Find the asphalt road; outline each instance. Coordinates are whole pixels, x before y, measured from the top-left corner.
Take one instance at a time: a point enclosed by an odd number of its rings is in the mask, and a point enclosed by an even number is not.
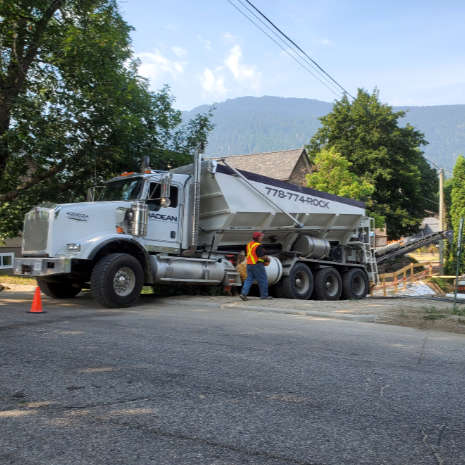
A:
[[[91,300],[84,296],[60,305],[46,302],[47,315],[25,314],[30,304],[29,296],[0,294],[0,464],[26,465],[207,464],[222,465],[253,464],[273,465],[282,464],[334,465],[349,464],[444,465],[465,464],[465,336],[360,322],[207,307],[193,301],[191,305],[166,305],[153,298],[144,298],[141,306],[122,310],[95,309]]]

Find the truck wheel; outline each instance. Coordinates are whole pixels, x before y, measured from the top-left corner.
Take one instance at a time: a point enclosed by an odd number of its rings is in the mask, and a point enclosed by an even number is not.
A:
[[[93,296],[102,306],[109,307],[128,307],[135,303],[139,297],[143,286],[144,276],[142,266],[136,258],[128,254],[120,253],[114,253],[103,257],[95,266],[91,275],[91,288]]]
[[[283,278],[277,287],[277,293],[278,297],[283,297],[293,299],[303,299],[301,300],[309,299],[313,291],[313,275],[308,266],[302,263],[296,263],[291,269],[289,275]]]
[[[70,298],[74,298],[82,290],[82,286],[78,283],[74,283],[66,279],[50,281],[43,278],[37,278],[37,283],[41,291],[46,295],[50,297],[59,299]]]
[[[337,300],[340,298],[342,291],[342,282],[341,277],[339,273],[335,268],[330,267],[326,267],[321,269],[316,273],[315,280],[315,295],[318,300]]]
[[[343,286],[342,295],[344,299],[360,299],[365,298],[368,292],[369,288],[368,278],[365,271],[357,268],[353,268],[343,274]]]

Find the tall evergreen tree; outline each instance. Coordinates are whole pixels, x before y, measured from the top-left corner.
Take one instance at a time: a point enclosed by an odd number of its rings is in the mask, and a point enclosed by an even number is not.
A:
[[[453,176],[450,183],[451,187],[450,192],[450,205],[449,216],[454,235],[453,240],[448,249],[448,260],[446,266],[447,272],[455,274],[456,270],[456,259],[460,218],[465,218],[465,159],[461,154],[456,161],[453,172]],[[460,260],[461,264],[459,272],[461,273],[465,272],[465,243],[462,242],[462,255]]]
[[[363,90],[359,89],[356,99],[351,103],[346,95],[340,100],[335,102],[332,112],[321,118],[322,125],[311,140],[308,149],[311,160],[325,147],[332,147],[351,163],[350,170],[355,174],[370,181],[375,187],[370,202],[370,208],[376,215],[385,217],[390,238],[396,238],[416,232],[423,218],[435,203],[437,192],[437,179],[435,171],[431,169],[423,156],[420,147],[426,144],[423,134],[408,125],[400,128],[398,120],[406,114],[402,112],[393,112],[390,106],[380,103],[378,90],[374,91],[371,95]]]

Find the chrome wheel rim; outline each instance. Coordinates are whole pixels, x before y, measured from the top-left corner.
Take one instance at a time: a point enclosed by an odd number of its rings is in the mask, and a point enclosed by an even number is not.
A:
[[[307,273],[303,272],[304,271],[300,271],[296,273],[295,278],[295,287],[299,294],[304,294],[309,291],[310,287],[310,279]]]
[[[326,292],[328,296],[333,297],[337,295],[338,293],[339,288],[339,284],[337,278],[334,276],[330,275],[326,278],[324,286],[325,285]]]
[[[113,287],[116,294],[121,297],[125,297],[131,294],[135,287],[136,279],[135,273],[131,268],[127,267],[121,267],[115,274],[113,280]]]

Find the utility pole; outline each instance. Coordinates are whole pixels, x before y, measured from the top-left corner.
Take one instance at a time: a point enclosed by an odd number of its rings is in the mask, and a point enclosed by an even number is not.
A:
[[[444,171],[442,167],[439,172],[439,221],[441,230],[445,230],[446,228],[446,216],[444,196]]]
[[[439,173],[439,229],[443,232],[446,228],[446,217],[444,197],[444,172],[443,168],[440,168]],[[439,241],[440,268],[440,275],[444,275],[444,240]]]
[[[464,221],[464,217],[461,217],[460,219],[458,237],[457,243],[456,266],[456,274],[454,290],[454,304],[453,308],[455,313],[456,309],[457,297],[457,293],[458,279],[460,267],[460,263],[462,248],[462,238]]]

